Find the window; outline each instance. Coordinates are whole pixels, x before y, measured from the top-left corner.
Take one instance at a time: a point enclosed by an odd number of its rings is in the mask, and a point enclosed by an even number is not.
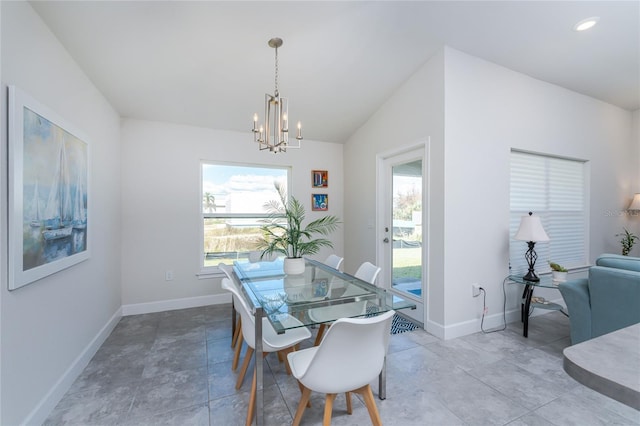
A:
[[[586,175],[587,171],[586,162],[517,151],[511,151],[510,163],[510,257],[511,273],[516,274],[527,272],[527,266],[524,254],[527,249],[527,242],[513,240],[519,226],[521,217],[531,212],[540,217],[544,228],[551,241],[536,244],[535,249],[538,256],[536,267],[537,272],[545,272],[549,270],[548,261],[553,261],[567,268],[587,265],[588,219],[586,211]]]
[[[202,268],[215,267],[221,262],[230,263],[238,259],[246,259],[250,251],[255,250],[255,240],[260,234],[261,219],[269,216],[263,207],[268,201],[279,199],[274,183],[281,182],[286,190],[288,186],[289,169],[280,167],[222,164],[203,162],[201,166],[201,183],[203,228],[202,249],[203,257]]]

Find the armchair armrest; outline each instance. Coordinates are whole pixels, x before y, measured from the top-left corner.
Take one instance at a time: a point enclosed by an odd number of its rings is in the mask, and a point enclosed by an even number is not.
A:
[[[592,323],[592,337],[596,337],[628,326],[640,322],[640,272],[628,270],[594,266],[589,270],[589,287]]]
[[[581,278],[560,283],[558,287],[567,307],[570,321],[570,332],[572,345],[591,339],[591,310],[589,288],[589,281],[585,278]]]

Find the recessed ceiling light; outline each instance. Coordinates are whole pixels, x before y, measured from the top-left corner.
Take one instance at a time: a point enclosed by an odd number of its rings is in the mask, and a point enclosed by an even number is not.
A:
[[[573,30],[576,31],[584,31],[589,29],[596,25],[600,19],[599,17],[592,17],[581,20],[573,26]]]

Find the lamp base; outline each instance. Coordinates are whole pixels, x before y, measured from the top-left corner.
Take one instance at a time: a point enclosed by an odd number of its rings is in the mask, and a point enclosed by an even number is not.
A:
[[[535,242],[529,240],[528,245],[528,249],[525,254],[525,258],[528,264],[528,272],[523,278],[525,281],[538,282],[540,281],[539,277],[535,274],[535,263],[537,259],[537,255],[534,248],[535,246]]]

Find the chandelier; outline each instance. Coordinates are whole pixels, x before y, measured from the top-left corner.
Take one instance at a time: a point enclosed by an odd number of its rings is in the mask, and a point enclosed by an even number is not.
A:
[[[301,132],[301,123],[297,122],[297,128],[296,141],[293,145],[289,143],[289,132],[288,99],[280,97],[278,87],[278,48],[282,46],[283,40],[279,38],[273,38],[268,41],[268,45],[275,49],[275,88],[274,95],[265,94],[265,120],[264,125],[258,125],[258,116],[256,112],[253,117],[253,127],[254,141],[258,143],[260,150],[268,150],[274,153],[282,152],[286,152],[287,148],[300,148],[300,142],[303,138]]]

